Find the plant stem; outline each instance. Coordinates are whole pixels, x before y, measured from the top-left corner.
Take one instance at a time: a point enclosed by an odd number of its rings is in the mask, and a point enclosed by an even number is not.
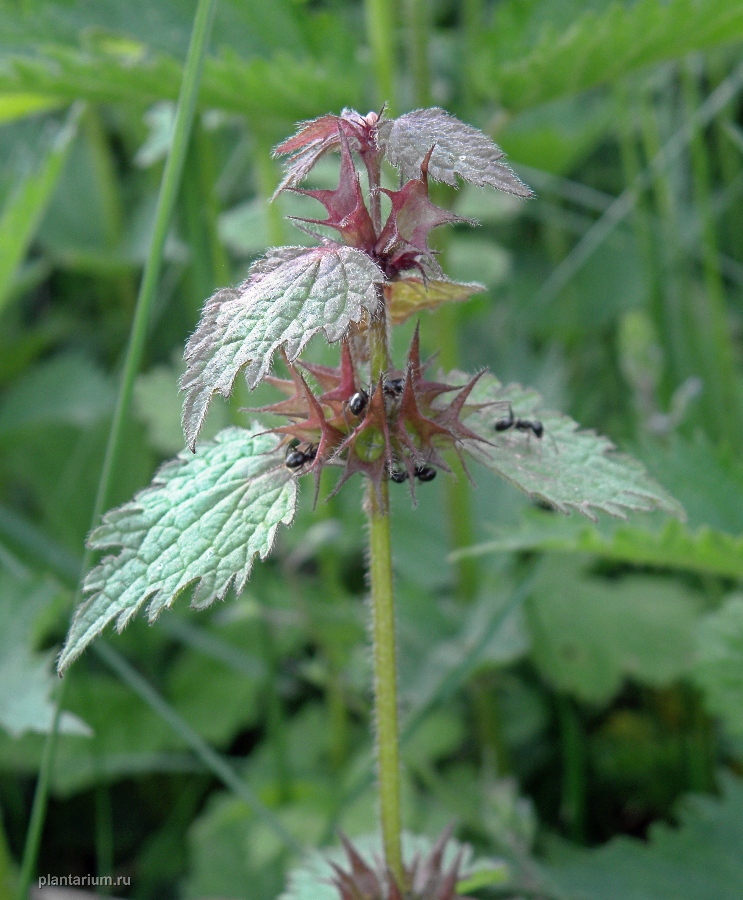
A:
[[[396,689],[396,666],[394,604],[390,531],[390,518],[388,512],[388,483],[386,479],[381,482],[379,498],[373,485],[369,484],[367,492],[370,541],[370,568],[373,629],[374,687],[376,736],[381,824],[386,865],[396,878],[400,887],[404,885],[401,846],[400,783],[398,717]]]
[[[695,334],[698,347],[698,356],[707,402],[704,407],[708,412],[708,426],[714,438],[726,440],[731,447],[739,445],[742,437],[740,399],[735,369],[735,353],[729,330],[724,287],[719,266],[719,251],[711,192],[711,166],[706,141],[700,128],[692,124],[693,132],[690,146],[692,180],[697,213],[700,221],[705,289],[695,303]],[[693,60],[683,67],[681,81],[687,116],[693,124],[693,111],[700,103],[698,82],[700,75]]]
[[[375,78],[378,104],[388,103],[390,113],[395,114],[393,109],[395,73],[395,7],[392,0],[365,0],[366,27],[372,58],[372,66]]]
[[[405,11],[407,46],[407,50],[416,106],[427,107],[431,105],[430,72],[428,53],[428,44],[429,18],[430,14],[428,0],[405,0]]]
[[[468,118],[471,118],[476,105],[477,95],[475,80],[477,61],[475,49],[484,27],[484,0],[463,0],[460,8],[461,28],[463,43],[461,64],[462,68],[462,96],[464,108]]]
[[[90,524],[97,525],[106,503],[118,454],[125,431],[125,425],[133,394],[134,382],[140,366],[169,225],[178,189],[193,119],[200,79],[217,0],[199,0],[186,61],[177,110],[173,141],[164,172],[158,199],[153,236],[135,310],[120,388]],[[33,803],[18,889],[18,900],[26,900],[36,864],[46,812],[48,792],[67,680],[63,682],[58,693],[55,717],[46,741]],[[83,575],[92,562],[92,551],[86,547],[82,568]],[[81,592],[79,587],[74,598],[79,601]]]
[[[368,482],[366,509],[368,516],[374,674],[374,698],[381,826],[386,866],[396,879],[399,886],[404,887],[401,840],[399,737],[398,728],[394,602],[388,487],[389,481],[384,476],[378,488]],[[378,290],[378,311],[369,323],[367,332],[372,386],[378,383],[388,370],[389,356],[385,300],[381,284]],[[381,220],[379,203],[380,161],[376,159],[367,164],[374,228],[379,233]]]
[[[557,708],[562,748],[562,757],[563,773],[561,815],[567,827],[571,839],[582,844],[585,838],[586,780],[584,735],[578,712],[574,703],[568,696],[560,695],[557,699]]]

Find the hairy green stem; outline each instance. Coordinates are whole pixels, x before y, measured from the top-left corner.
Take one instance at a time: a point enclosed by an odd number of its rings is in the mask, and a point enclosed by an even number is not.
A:
[[[373,629],[374,686],[376,737],[381,824],[386,865],[402,886],[404,882],[401,845],[400,781],[398,717],[396,683],[396,666],[394,601],[390,528],[390,518],[388,512],[388,480],[381,482],[379,498],[373,485],[369,484],[367,497],[370,540],[370,570]]]
[[[163,176],[156,211],[154,232],[137,301],[120,387],[91,520],[92,526],[97,525],[106,503],[115,466],[125,431],[126,420],[132,399],[135,379],[141,362],[168,229],[179,185],[192,124],[201,74],[217,0],[199,0],[194,21],[178,104],[173,140]],[[36,864],[46,812],[50,780],[67,680],[58,691],[56,711],[51,731],[47,737],[32,808],[18,888],[18,900],[26,900]],[[82,568],[83,573],[88,569],[92,560],[92,551],[86,547]],[[74,599],[79,600],[81,594],[79,587]]]
[[[369,545],[374,673],[374,704],[381,826],[386,866],[402,888],[404,881],[401,840],[399,735],[397,700],[394,597],[388,489],[389,481],[384,477],[377,488],[370,481],[367,486],[366,510],[369,524]],[[378,310],[369,323],[367,332],[372,390],[389,369],[389,353],[384,289],[378,285]],[[374,227],[378,234],[381,227],[381,211],[379,201],[380,169],[381,160],[372,158],[367,164]]]

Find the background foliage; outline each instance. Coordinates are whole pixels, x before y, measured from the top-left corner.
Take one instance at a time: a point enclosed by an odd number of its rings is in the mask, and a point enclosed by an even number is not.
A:
[[[743,894],[743,601],[737,592],[743,572],[741,333],[743,326],[743,132],[741,122],[743,7],[728,0],[502,0],[496,3],[407,0],[396,19],[384,2],[221,0],[158,297],[111,501],[121,503],[149,481],[157,463],[183,449],[178,391],[182,349],[205,299],[219,286],[236,283],[266,246],[304,240],[282,222],[282,213],[308,214],[308,201],[286,195],[266,206],[280,175],[268,151],[301,119],[352,106],[364,113],[389,99],[393,114],[435,102],[491,134],[539,197],[524,203],[473,188],[441,189],[437,201],[484,222],[477,234],[456,230],[440,248],[450,275],[489,287],[468,304],[436,311],[422,321],[422,339],[446,368],[488,366],[501,381],[535,385],[551,404],[631,450],[687,509],[687,524],[646,517],[588,524],[538,509],[483,469],[472,492],[464,482],[422,484],[415,512],[404,490],[394,496],[406,826],[431,836],[456,817],[458,837],[498,863],[477,896],[718,900]],[[0,896],[12,895],[56,684],[50,665],[66,631],[154,210],[195,5],[192,1],[6,0],[0,12]],[[301,845],[322,846],[339,826],[354,837],[373,827],[364,564],[358,484],[314,511],[304,489],[294,528],[279,534],[274,556],[254,568],[247,590],[204,614],[178,607],[151,628],[140,621],[71,668],[39,871],[131,875],[130,898],[276,898]],[[211,435],[271,395],[266,387],[212,406],[206,428]],[[318,168],[317,186],[333,186],[337,160]],[[409,339],[412,321],[399,329],[398,360]],[[317,345],[316,358],[334,362],[336,354]]]

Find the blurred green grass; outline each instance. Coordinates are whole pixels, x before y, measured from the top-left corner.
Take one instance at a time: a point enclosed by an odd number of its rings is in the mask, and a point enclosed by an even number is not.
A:
[[[379,3],[221,1],[133,409],[110,500],[126,501],[179,446],[177,381],[182,347],[211,291],[239,279],[265,246],[302,239],[281,217],[301,201],[288,197],[266,206],[279,174],[269,149],[302,119],[354,105],[363,113],[389,99],[396,113],[434,102],[491,133],[538,198],[521,204],[468,187],[445,197],[459,213],[482,220],[477,234],[459,227],[440,249],[447,272],[489,287],[468,305],[425,316],[421,335],[428,351],[469,370],[486,365],[502,380],[534,385],[548,401],[635,453],[687,509],[689,523],[671,527],[650,517],[592,528],[533,509],[512,489],[478,470],[477,486],[422,485],[418,510],[396,495],[393,519],[403,721],[418,723],[405,748],[405,823],[431,835],[456,816],[459,836],[509,863],[513,886],[563,897],[715,898],[740,896],[743,666],[743,618],[736,594],[743,569],[741,355],[743,262],[740,67],[743,7],[725,0],[407,2],[397,19]],[[54,690],[49,661],[63,637],[98,480],[138,283],[152,233],[155,204],[195,2],[7,1],[0,4],[0,803],[0,896],[13,889]],[[353,836],[373,829],[376,805],[370,783],[369,680],[360,486],[354,484],[313,513],[307,490],[297,522],[242,595],[205,614],[178,609],[152,629],[138,622],[111,641],[187,724],[223,755],[289,832],[307,845],[329,840],[337,824]],[[60,737],[40,871],[131,874],[130,898],[273,898],[282,891],[292,855],[247,804],[218,784],[190,744],[90,653],[70,672],[68,732]],[[269,399],[267,387],[249,398],[244,388],[215,410],[214,429]],[[393,62],[365,35],[371,13]],[[474,543],[484,552],[453,564],[448,552]],[[400,360],[410,335],[404,326],[393,347]],[[690,792],[718,793],[702,801],[678,803]],[[335,349],[310,351],[334,362]],[[317,177],[333,182],[332,162]],[[84,721],[94,736],[71,733]]]

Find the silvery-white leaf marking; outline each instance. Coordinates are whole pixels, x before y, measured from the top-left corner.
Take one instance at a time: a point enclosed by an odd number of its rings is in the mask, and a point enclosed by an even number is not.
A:
[[[277,449],[278,439],[256,422],[251,429],[231,427],[220,432],[213,443],[198,446],[195,455],[185,451],[158,471],[149,487],[121,507],[108,512],[88,542],[96,550],[118,548],[118,554],[106,556],[85,578],[84,591],[88,596],[77,610],[58,664],[61,673],[109,623],[115,621],[119,632],[146,603],[151,622],[181,593],[197,582],[193,605],[202,607],[224,597],[231,584],[238,593],[246,583],[256,554],[264,559],[272,548],[278,524],[291,525],[297,502],[296,480],[283,464],[285,451]]]
[[[274,354],[282,347],[290,360],[296,359],[313,335],[323,330],[330,342],[341,339],[352,322],[359,322],[364,310],[374,315],[379,301],[377,285],[385,280],[382,272],[368,255],[354,248],[333,244],[312,248],[281,248],[271,251],[254,265],[248,279],[238,287],[221,289],[206,304],[200,322],[185,350],[187,369],[181,380],[181,389],[186,395],[183,411],[183,425],[188,445],[193,448],[214,392],[229,396],[238,372],[245,366],[247,380],[251,389],[269,373]]]
[[[502,160],[504,152],[483,132],[463,122],[439,108],[417,110],[382,124],[380,128],[380,139],[389,161],[399,169],[405,179],[420,178],[421,165],[429,150],[434,147],[427,174],[435,180],[457,186],[457,176],[468,182],[481,186],[488,186],[524,197],[534,196],[532,192]]]

